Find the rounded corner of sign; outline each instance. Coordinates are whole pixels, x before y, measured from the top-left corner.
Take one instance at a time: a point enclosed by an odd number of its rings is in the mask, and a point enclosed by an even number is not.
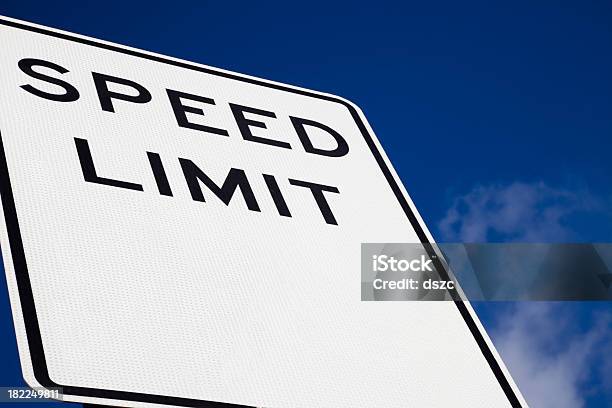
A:
[[[38,391],[47,391],[50,400],[67,401],[65,391],[66,386],[59,384],[54,381],[47,375],[36,374],[35,369],[30,371],[22,370],[22,377],[28,387]]]
[[[328,94],[328,96],[334,100],[334,101],[343,105],[349,109],[350,111],[354,111],[358,113],[363,116],[363,111],[356,102],[353,101],[344,97],[332,94]]]
[[[23,369],[22,372],[22,377],[24,381],[27,386],[33,389],[45,389],[52,388],[52,384],[46,384],[37,377],[33,370],[29,370]]]
[[[22,376],[25,382],[30,388],[39,389],[51,390],[64,388],[64,386],[59,384],[50,378],[50,377],[46,371],[39,368],[38,371],[35,364],[27,368],[25,367],[22,368]]]

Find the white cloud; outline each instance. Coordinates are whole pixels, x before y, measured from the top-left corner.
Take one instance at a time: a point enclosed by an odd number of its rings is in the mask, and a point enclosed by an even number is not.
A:
[[[496,325],[490,334],[495,345],[530,406],[537,408],[577,408],[585,406],[589,393],[612,400],[612,310],[587,318],[586,327],[578,329],[577,323],[585,324],[585,315],[577,313],[578,305],[573,303],[523,302],[512,307],[496,317]],[[438,226],[440,237],[447,242],[486,242],[493,239],[506,242],[571,242],[577,235],[568,225],[567,220],[573,214],[590,212],[609,216],[609,205],[595,198],[585,190],[580,191],[551,187],[543,183],[515,182],[505,185],[477,186],[467,193],[455,199]]]
[[[577,212],[598,210],[601,204],[586,191],[577,192],[559,188],[552,188],[541,182],[537,183],[516,182],[506,185],[478,186],[468,193],[455,199],[445,216],[438,225],[441,236],[445,241],[470,242],[485,242],[494,234],[502,236],[504,241],[546,242],[570,240],[573,232],[563,224],[566,217]]]
[[[530,406],[537,408],[577,408],[585,406],[585,397],[588,392],[610,396],[609,378],[612,373],[608,360],[612,354],[612,321],[610,313],[601,314],[594,317],[587,332],[581,332],[573,326],[572,321],[578,320],[570,305],[553,304],[540,302],[519,304],[498,318],[498,325],[491,335],[497,348]],[[603,380],[603,384],[595,382],[589,386],[589,381],[594,374]]]

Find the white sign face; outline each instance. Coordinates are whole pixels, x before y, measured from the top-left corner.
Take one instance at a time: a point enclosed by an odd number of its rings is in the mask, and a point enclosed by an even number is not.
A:
[[[445,406],[490,407],[518,405],[522,400],[467,302],[360,302],[360,244],[364,242],[426,242],[432,240],[359,109],[340,98],[191,63],[9,19],[0,20],[1,63],[0,88],[0,183],[4,221],[0,242],[9,285],[24,376],[30,386],[61,387],[66,400],[120,406],[202,406],[208,404],[268,407],[370,407]]]

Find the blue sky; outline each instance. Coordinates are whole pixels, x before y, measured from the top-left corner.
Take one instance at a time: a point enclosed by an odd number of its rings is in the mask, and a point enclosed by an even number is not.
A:
[[[361,106],[430,229],[441,241],[579,241],[612,242],[612,74],[612,3],[603,1],[419,2],[357,4],[334,2],[277,3],[189,2],[160,5],[109,1],[89,5],[84,2],[35,2],[4,0],[0,6],[0,14],[14,17],[231,70],[345,96]],[[604,379],[612,372],[604,350],[610,350],[610,303],[574,303],[570,304],[477,304],[477,309],[529,401],[536,406],[603,406],[612,399],[611,382]],[[3,349],[11,351],[9,369],[1,372],[1,385],[11,385],[20,378],[5,289],[0,297],[0,318]],[[575,361],[571,358],[582,346],[597,350]],[[535,330],[528,322],[536,322],[549,330]]]

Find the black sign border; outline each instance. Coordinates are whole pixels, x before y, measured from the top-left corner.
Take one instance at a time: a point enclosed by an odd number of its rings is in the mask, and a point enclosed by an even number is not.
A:
[[[63,393],[67,395],[191,407],[246,407],[242,405],[177,397],[81,387],[57,384],[49,376],[38,321],[13,195],[2,137],[0,132],[0,191],[20,300],[34,374],[39,384],[46,388],[61,388]],[[397,199],[421,241],[433,255],[433,250],[427,237],[366,127],[355,108],[343,99],[255,79],[192,64],[92,40],[0,18],[0,24],[65,40],[79,43],[161,63],[279,90],[339,103],[346,107],[355,121]],[[521,403],[463,301],[454,301],[456,306],[512,407],[521,407]],[[448,276],[441,262],[434,259],[438,271],[445,271],[440,274]]]

